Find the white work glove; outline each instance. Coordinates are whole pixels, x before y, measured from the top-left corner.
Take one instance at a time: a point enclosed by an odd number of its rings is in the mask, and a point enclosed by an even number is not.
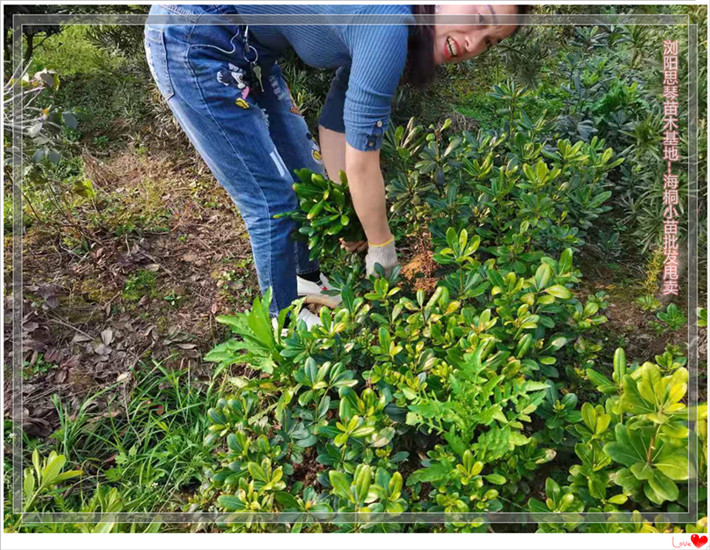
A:
[[[387,276],[398,263],[397,255],[395,247],[394,237],[385,243],[379,245],[368,243],[368,252],[365,259],[366,267],[366,275],[368,276],[376,274],[375,269],[375,265],[379,263],[384,269]]]

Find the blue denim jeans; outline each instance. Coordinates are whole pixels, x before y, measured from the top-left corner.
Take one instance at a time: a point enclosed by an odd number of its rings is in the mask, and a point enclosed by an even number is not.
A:
[[[279,67],[272,61],[264,67],[262,75],[263,93],[257,93],[245,85],[248,75],[243,42],[244,27],[235,24],[217,25],[199,25],[199,16],[233,12],[233,6],[223,5],[201,6],[194,5],[164,6],[153,5],[150,15],[178,15],[173,25],[147,24],[145,28],[145,47],[152,75],[177,120],[218,181],[227,191],[244,219],[249,234],[261,291],[272,288],[271,314],[276,314],[297,298],[296,275],[318,271],[318,262],[308,260],[309,252],[306,243],[292,239],[291,234],[299,228],[288,218],[273,219],[275,215],[296,209],[299,203],[292,188],[295,178],[294,170],[302,167],[325,175],[319,148],[292,99]],[[257,50],[248,52],[252,60],[259,47],[250,38],[250,42]]]

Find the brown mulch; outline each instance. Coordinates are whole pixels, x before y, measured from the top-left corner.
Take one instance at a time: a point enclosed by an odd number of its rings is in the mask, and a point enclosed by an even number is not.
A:
[[[408,251],[409,258],[403,266],[401,270],[401,274],[407,281],[411,283],[414,290],[424,290],[427,292],[433,292],[436,288],[438,280],[434,275],[439,266],[433,259],[433,248],[429,231],[425,231],[417,237],[410,251]]]
[[[306,487],[316,486],[318,474],[323,471],[327,470],[326,466],[316,461],[316,456],[315,447],[310,447],[304,450],[302,462],[298,464],[292,463],[294,471],[290,479],[292,483],[299,481]]]

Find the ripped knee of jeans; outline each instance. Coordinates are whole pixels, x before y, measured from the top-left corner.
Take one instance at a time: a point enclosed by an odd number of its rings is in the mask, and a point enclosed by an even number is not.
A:
[[[271,75],[269,78],[269,82],[273,92],[278,101],[290,104],[289,109],[291,113],[301,116],[303,115],[294,100],[290,90],[282,77],[275,75]]]
[[[283,79],[276,74],[269,76],[269,82],[273,92],[276,97],[279,101],[290,101],[290,92]]]

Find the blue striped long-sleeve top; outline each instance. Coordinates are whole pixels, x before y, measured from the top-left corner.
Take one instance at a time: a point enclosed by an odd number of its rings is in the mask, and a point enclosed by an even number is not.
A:
[[[250,25],[250,32],[257,42],[257,47],[264,48],[274,57],[291,47],[306,64],[319,68],[338,68],[335,75],[318,122],[326,128],[345,134],[347,143],[358,150],[365,151],[380,149],[389,121],[392,100],[406,64],[409,30],[406,24],[414,21],[410,5],[238,5],[233,6],[239,14],[282,15],[287,20],[287,15],[354,15],[353,21],[357,21],[357,16],[399,16],[387,19],[390,24],[339,24],[308,25],[294,24]],[[313,24],[320,20],[313,18]],[[377,21],[372,17],[369,21]]]

